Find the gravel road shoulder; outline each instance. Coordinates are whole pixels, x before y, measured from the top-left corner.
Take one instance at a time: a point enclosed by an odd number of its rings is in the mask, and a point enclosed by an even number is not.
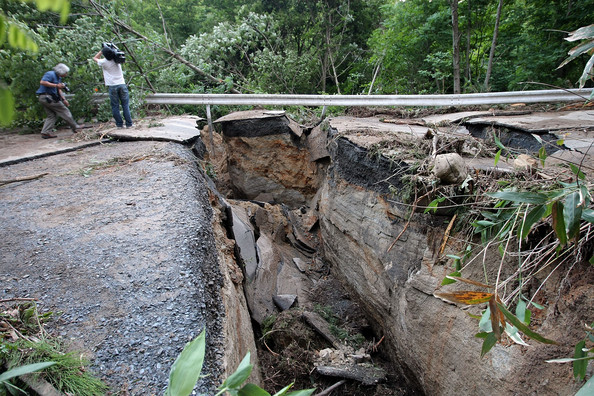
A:
[[[92,371],[107,382],[113,394],[152,395],[163,394],[171,365],[185,344],[207,327],[207,355],[205,371],[212,375],[201,382],[200,391],[210,393],[221,370],[217,363],[222,355],[222,342],[220,334],[221,302],[218,296],[220,277],[210,223],[211,213],[206,188],[191,151],[180,144],[158,142],[114,142],[0,168],[0,181],[48,173],[35,180],[5,184],[0,189],[0,299],[29,297],[38,298],[40,310],[57,312],[50,329],[92,361]]]

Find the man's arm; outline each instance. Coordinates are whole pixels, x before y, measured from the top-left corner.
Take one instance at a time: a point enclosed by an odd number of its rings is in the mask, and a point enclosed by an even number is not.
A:
[[[43,80],[41,80],[39,84],[50,88],[58,88],[59,91],[62,87],[63,89],[65,84],[61,83],[56,84],[49,81]]]

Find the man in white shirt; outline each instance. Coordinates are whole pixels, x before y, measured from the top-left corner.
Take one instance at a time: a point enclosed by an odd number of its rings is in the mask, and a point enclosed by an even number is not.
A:
[[[102,67],[105,84],[108,88],[112,112],[117,127],[121,128],[125,125],[120,112],[120,103],[123,110],[123,114],[127,128],[133,127],[133,122],[130,114],[129,105],[129,92],[123,76],[121,65],[114,60],[114,53],[112,49],[104,45],[103,49],[96,54],[93,59],[98,65]]]

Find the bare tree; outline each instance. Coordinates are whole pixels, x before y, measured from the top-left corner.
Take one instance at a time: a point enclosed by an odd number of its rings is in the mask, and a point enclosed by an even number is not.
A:
[[[485,78],[484,86],[486,91],[490,90],[489,82],[492,71],[493,62],[498,33],[503,3],[503,0],[499,0],[496,16],[495,26],[493,34],[493,38],[489,56],[487,71]]]

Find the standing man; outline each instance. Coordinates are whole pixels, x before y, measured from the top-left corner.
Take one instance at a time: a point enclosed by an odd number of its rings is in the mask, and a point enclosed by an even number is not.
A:
[[[52,70],[45,73],[40,82],[40,87],[36,92],[39,101],[45,109],[47,115],[41,133],[42,138],[46,139],[58,137],[52,131],[58,116],[65,120],[75,134],[83,127],[77,124],[68,108],[69,104],[61,90],[66,89],[66,84],[62,83],[62,78],[67,76],[70,69],[64,63],[59,63]]]
[[[121,64],[116,62],[116,54],[117,48],[113,44],[109,45],[104,43],[102,50],[97,53],[93,59],[98,65],[102,67],[105,84],[108,88],[112,112],[117,127],[121,129],[124,125],[120,111],[120,103],[123,110],[123,114],[126,124],[126,128],[133,127],[133,122],[130,114],[129,105],[129,93],[122,71]],[[104,58],[101,57],[103,54]]]

